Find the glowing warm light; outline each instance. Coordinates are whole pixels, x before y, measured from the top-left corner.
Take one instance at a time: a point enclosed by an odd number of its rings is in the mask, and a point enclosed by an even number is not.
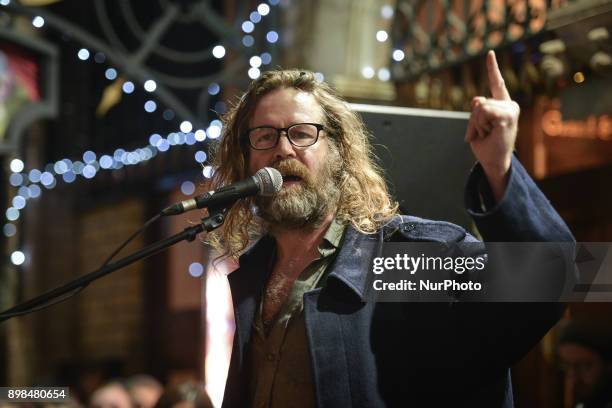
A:
[[[545,134],[551,137],[559,137],[576,138],[591,139],[612,140],[612,118],[608,115],[602,115],[598,117],[594,115],[590,115],[586,120],[572,120],[564,121],[560,110],[549,110],[542,115],[541,122],[541,127]]]
[[[584,82],[585,78],[583,73],[579,71],[573,75],[573,78],[576,83],[580,83]]]

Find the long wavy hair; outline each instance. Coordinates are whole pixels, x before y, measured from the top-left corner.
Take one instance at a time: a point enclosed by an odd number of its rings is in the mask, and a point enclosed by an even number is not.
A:
[[[312,94],[323,109],[328,140],[335,144],[340,154],[342,167],[338,188],[340,197],[336,214],[337,220],[352,224],[355,229],[366,234],[373,233],[397,213],[398,205],[391,199],[370,142],[370,136],[361,119],[337,93],[327,84],[318,80],[312,72],[300,70],[277,70],[264,72],[259,78],[252,82],[247,90],[223,117],[223,130],[220,142],[213,148],[212,163],[215,170],[211,182],[213,189],[248,177],[249,146],[245,136],[251,118],[259,99],[275,89],[293,88]],[[253,198],[239,201],[227,212],[224,225],[209,235],[207,240],[218,252],[236,259],[247,247],[250,241],[263,232],[261,223],[254,219],[253,209]]]

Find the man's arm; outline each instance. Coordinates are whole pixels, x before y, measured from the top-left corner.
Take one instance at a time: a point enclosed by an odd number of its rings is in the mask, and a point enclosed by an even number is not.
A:
[[[517,135],[518,121],[520,110],[519,106],[516,102],[512,101],[501,74],[493,50],[487,54],[487,70],[489,85],[492,97],[488,98],[480,96],[472,99],[472,111],[465,137],[465,141],[470,144],[472,151],[479,162],[487,178],[496,202],[501,200],[508,184],[513,151]]]
[[[474,167],[468,179],[465,195],[465,204],[468,212],[474,220],[479,231],[485,241],[502,242],[570,242],[574,241],[572,234],[564,222],[518,160],[513,157],[511,167],[508,173],[508,179],[503,196],[496,200],[483,167],[479,163]]]

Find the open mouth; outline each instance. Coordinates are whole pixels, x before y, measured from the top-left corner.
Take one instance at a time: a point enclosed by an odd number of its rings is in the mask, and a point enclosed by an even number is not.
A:
[[[303,179],[301,177],[294,175],[284,175],[283,178],[283,182],[299,182]]]

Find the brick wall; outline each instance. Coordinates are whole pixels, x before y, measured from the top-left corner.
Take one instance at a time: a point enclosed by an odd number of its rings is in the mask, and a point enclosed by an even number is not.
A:
[[[113,358],[126,360],[129,366],[139,366],[142,362],[142,344],[143,285],[143,262],[138,262],[104,277],[93,283],[79,296],[78,329],[80,354],[83,359],[97,360]],[[78,268],[82,273],[95,270],[113,250],[120,243],[143,224],[143,204],[135,200],[127,200],[117,204],[92,210],[84,214],[80,218],[78,235],[79,239]],[[143,246],[143,237],[137,237],[121,254],[127,254]]]

